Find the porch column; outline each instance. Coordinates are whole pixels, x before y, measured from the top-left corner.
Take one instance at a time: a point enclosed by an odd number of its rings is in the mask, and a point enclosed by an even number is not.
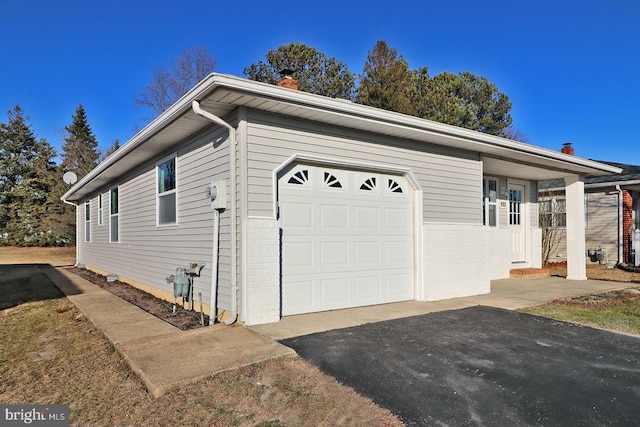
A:
[[[564,176],[566,196],[566,230],[567,252],[567,279],[572,280],[587,280],[586,271],[585,250],[586,246],[585,239],[585,227],[584,194],[584,177],[577,175]]]

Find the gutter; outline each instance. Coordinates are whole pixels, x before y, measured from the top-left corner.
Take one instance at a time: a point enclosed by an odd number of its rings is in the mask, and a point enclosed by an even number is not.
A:
[[[237,259],[236,255],[237,249],[237,241],[236,194],[236,129],[225,121],[209,112],[201,109],[198,101],[193,100],[191,105],[194,112],[199,115],[210,120],[215,123],[228,129],[230,141],[230,170],[231,216],[230,244],[231,274],[231,317],[225,321],[225,325],[231,325],[237,321],[237,294],[238,290],[237,281]],[[212,305],[216,295],[211,295]]]

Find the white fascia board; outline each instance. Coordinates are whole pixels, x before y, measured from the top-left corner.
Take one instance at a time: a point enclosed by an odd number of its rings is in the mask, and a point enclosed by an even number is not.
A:
[[[84,177],[62,196],[62,200],[66,201],[75,193],[129,153],[134,150],[191,109],[192,100],[201,101],[215,90],[225,88],[242,92],[259,97],[264,97],[298,106],[314,109],[320,113],[329,115],[338,113],[353,119],[373,122],[391,127],[400,127],[430,134],[447,137],[468,143],[468,150],[490,154],[489,148],[495,148],[506,153],[516,151],[532,157],[533,163],[540,164],[539,159],[546,159],[562,163],[568,171],[575,170],[577,174],[584,168],[590,169],[589,174],[602,174],[621,173],[622,169],[609,165],[547,149],[479,132],[359,104],[344,100],[330,98],[305,92],[282,88],[277,86],[228,75],[212,73],[182,97],[175,103]]]

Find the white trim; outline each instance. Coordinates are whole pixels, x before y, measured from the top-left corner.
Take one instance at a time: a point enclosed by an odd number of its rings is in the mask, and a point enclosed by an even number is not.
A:
[[[156,162],[154,170],[155,174],[155,186],[154,190],[156,202],[156,227],[170,227],[179,225],[178,212],[178,156],[177,151],[167,156]],[[174,159],[175,167],[175,188],[160,194],[158,189],[159,185],[158,176],[159,166],[171,160]],[[167,223],[160,223],[160,200],[161,196],[166,196],[171,194],[175,194],[175,222]]]
[[[119,202],[120,200],[119,189],[119,185],[114,185],[116,186],[111,187],[108,194],[109,194],[109,243],[120,243],[120,206]],[[117,198],[117,211],[115,214],[111,212],[112,200],[111,200],[114,189],[116,190]],[[118,226],[117,229],[117,240],[112,239],[113,235],[112,230],[112,222],[113,218],[117,218],[117,222]]]
[[[424,278],[423,261],[423,191],[417,179],[410,168],[405,168],[392,165],[365,162],[312,155],[301,154],[295,153],[273,170],[272,176],[273,194],[273,217],[269,218],[279,221],[278,214],[278,181],[283,170],[296,163],[343,168],[365,171],[399,175],[405,177],[412,188],[413,200],[414,258],[414,299],[419,300],[424,300],[425,296],[423,282]]]
[[[84,242],[87,243],[91,243],[91,200],[87,200],[84,204],[84,222],[85,226],[84,233]],[[89,214],[87,219],[87,210]]]
[[[103,193],[101,191],[98,195],[98,212],[97,225],[100,226],[104,225],[103,222],[103,216],[104,212],[103,205],[103,201],[102,197]]]
[[[486,217],[488,223],[483,225],[494,228],[499,228],[500,226],[499,204],[500,200],[500,182],[499,178],[492,176],[483,176],[482,182],[483,206],[483,222]],[[485,192],[488,188],[488,181],[495,181],[496,185],[496,202],[489,202],[489,196],[484,196]],[[491,204],[495,206],[495,225],[491,226],[488,221],[489,217],[489,205]]]
[[[180,127],[181,132],[196,133],[209,125],[207,121],[190,119],[192,101],[208,102],[214,96],[225,101],[211,103],[220,106],[224,114],[243,105],[264,105],[263,110],[276,112],[287,106],[293,106],[305,113],[314,112],[314,120],[323,123],[342,122],[346,119],[354,129],[369,130],[373,126],[377,128],[376,133],[396,136],[399,130],[404,133],[406,138],[482,153],[489,157],[516,158],[518,163],[536,165],[544,169],[570,173],[597,175],[619,173],[623,170],[616,167],[499,137],[406,115],[299,91],[294,91],[276,86],[232,76],[212,73],[95,168],[62,196],[62,200],[79,200],[96,190],[96,178],[102,175],[105,180],[116,179],[138,164],[135,160],[124,162],[120,161],[143,144],[152,143],[138,158],[140,163],[150,160],[153,156],[166,150],[173,140],[167,141],[153,137],[174,126]],[[254,102],[259,100],[274,101],[278,104]],[[224,97],[225,94],[241,95]],[[178,120],[185,116],[189,120]]]
[[[521,226],[523,230],[525,242],[524,243],[525,256],[523,261],[514,261],[520,264],[523,262],[529,264],[531,255],[529,246],[531,240],[530,231],[532,224],[530,213],[530,182],[508,178],[507,181],[507,193],[511,185],[519,185],[523,186],[523,191],[520,216]],[[510,220],[508,218],[506,226],[511,227]],[[508,207],[509,213],[510,215],[510,207]],[[507,195],[507,203],[509,201]]]

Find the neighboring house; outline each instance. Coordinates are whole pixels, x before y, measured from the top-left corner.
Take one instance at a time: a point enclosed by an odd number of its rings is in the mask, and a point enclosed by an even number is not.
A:
[[[541,233],[537,223],[537,180],[563,178],[567,181],[568,210],[580,218],[583,197],[581,176],[618,173],[615,167],[502,138],[353,103],[225,75],[211,74],[75,185],[62,198],[78,205],[77,261],[98,272],[119,274],[120,279],[167,299],[173,299],[172,286],[164,278],[193,261],[208,263],[195,283],[195,296],[201,295],[206,309],[249,324],[274,322],[287,315],[409,300],[427,301],[489,293],[491,279],[508,278],[511,268],[540,267]],[[570,231],[578,237],[569,249],[570,258],[583,260],[584,227],[568,222]],[[586,279],[584,262],[569,262],[569,278]],[[212,187],[218,188],[220,196],[212,202]]]
[[[605,263],[609,264],[632,263],[634,231],[640,227],[640,166],[603,161],[597,161],[622,169],[622,173],[598,176],[586,176],[584,180],[585,202],[585,242],[587,263]],[[552,225],[562,228],[566,226],[564,210],[565,200],[564,183],[560,180],[546,180],[538,183],[540,211],[545,212],[552,217],[547,221]],[[566,238],[562,238],[550,257],[550,262],[561,262],[566,260],[567,246]],[[566,143],[562,150],[568,154],[574,154],[574,148]],[[605,259],[599,260],[594,252],[601,248]]]

